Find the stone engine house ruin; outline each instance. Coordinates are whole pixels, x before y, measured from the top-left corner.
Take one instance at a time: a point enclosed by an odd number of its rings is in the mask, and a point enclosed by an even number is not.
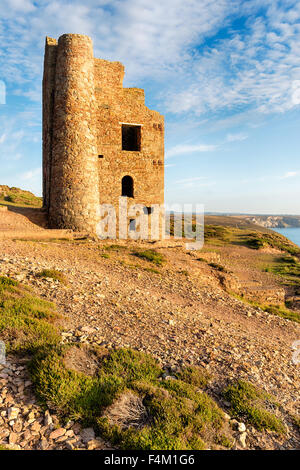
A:
[[[141,204],[147,207],[148,215],[152,204],[164,204],[164,117],[159,113],[145,107],[144,90],[136,88],[123,88],[124,66],[120,63],[94,58],[92,40],[86,35],[64,34],[57,40],[47,37],[45,48],[43,86],[43,194],[44,206],[48,213],[50,227],[94,232],[98,219],[98,204],[111,204],[118,208],[120,197],[127,198],[128,203]]]

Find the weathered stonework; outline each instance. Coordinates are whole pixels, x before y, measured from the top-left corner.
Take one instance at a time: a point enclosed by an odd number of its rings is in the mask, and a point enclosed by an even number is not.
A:
[[[51,227],[94,232],[98,221],[97,210],[99,204],[113,204],[117,210],[120,196],[127,197],[128,204],[142,204],[148,207],[154,204],[164,204],[164,120],[162,115],[147,108],[144,102],[144,91],[136,88],[123,88],[124,66],[120,63],[93,58],[92,40],[87,36],[72,34],[65,34],[59,38],[58,43],[54,39],[46,38],[43,86],[43,189],[44,207],[49,211],[49,222]]]

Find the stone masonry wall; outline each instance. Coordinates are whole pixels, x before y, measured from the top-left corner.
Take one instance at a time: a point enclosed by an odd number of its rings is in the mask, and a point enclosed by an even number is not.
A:
[[[92,43],[91,39],[85,36],[77,35],[64,35],[59,38],[56,67],[53,121],[53,131],[49,219],[51,227],[66,228],[81,230],[95,231],[98,204],[99,204],[97,156],[97,144],[95,126],[94,66]]]
[[[127,197],[128,204],[142,204],[148,207],[154,204],[164,204],[164,118],[158,112],[148,109],[145,105],[144,91],[136,88],[123,88],[124,66],[118,62],[112,62],[100,59],[94,59],[91,40],[87,36],[77,35],[62,35],[57,42],[47,37],[46,43],[43,91],[43,127],[44,205],[49,211],[49,219],[52,227],[94,231],[97,221],[97,207],[98,203],[113,204],[117,208],[122,191],[122,178],[127,175],[134,179],[134,198]],[[122,150],[122,124],[137,125],[141,127],[141,145],[139,151]]]
[[[54,39],[46,37],[44,64],[43,87],[43,204],[45,208],[49,208],[50,188],[51,155],[52,149],[53,125],[54,88],[55,90],[55,72],[57,53],[57,41]]]

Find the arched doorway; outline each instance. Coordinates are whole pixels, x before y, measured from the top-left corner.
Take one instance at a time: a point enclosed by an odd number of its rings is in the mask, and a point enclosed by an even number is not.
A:
[[[122,196],[134,198],[134,184],[133,179],[132,177],[127,175],[122,178]]]

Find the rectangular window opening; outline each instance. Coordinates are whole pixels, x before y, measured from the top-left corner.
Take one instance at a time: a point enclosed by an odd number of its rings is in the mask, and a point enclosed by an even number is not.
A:
[[[141,149],[141,126],[135,125],[131,125],[123,124],[122,127],[122,150],[129,151],[140,151]]]
[[[98,158],[101,159],[103,158],[103,155],[98,155]]]

